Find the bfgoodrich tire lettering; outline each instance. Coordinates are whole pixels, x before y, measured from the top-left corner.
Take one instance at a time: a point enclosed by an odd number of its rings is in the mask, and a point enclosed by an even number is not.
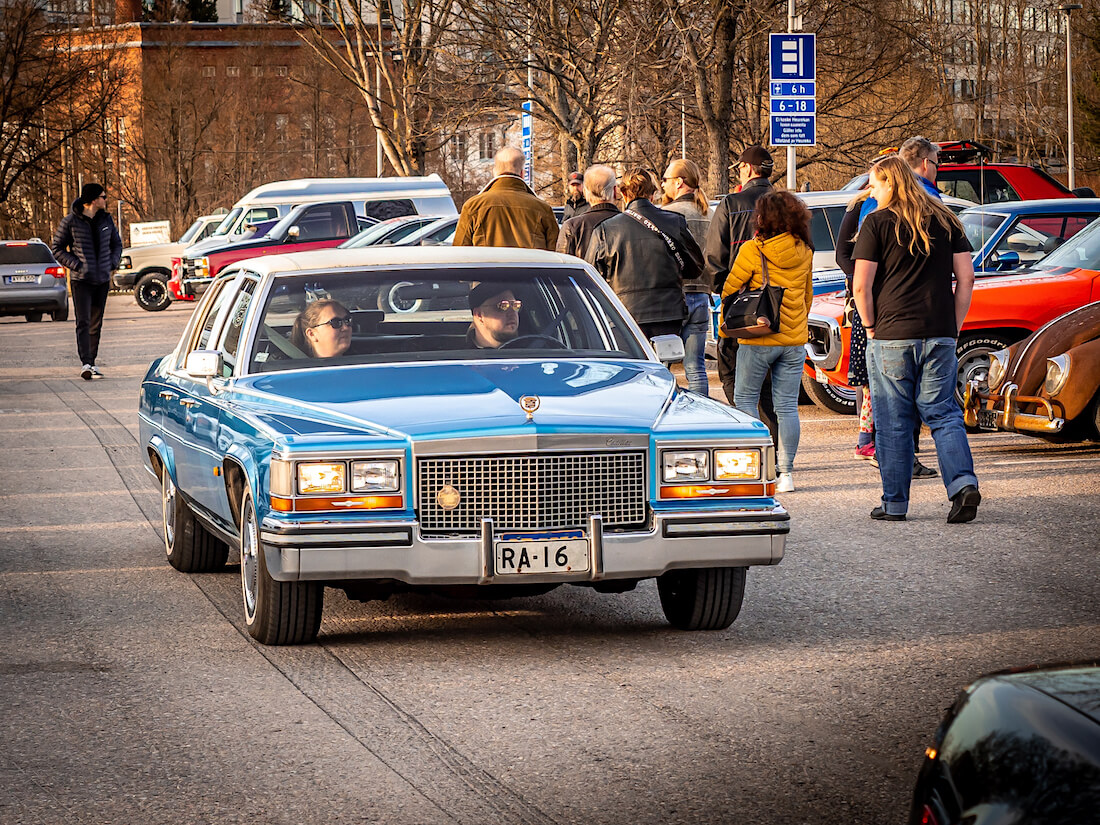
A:
[[[962,404],[967,382],[972,379],[978,382],[979,389],[984,392],[988,390],[988,376],[991,353],[1009,347],[1016,339],[996,334],[975,333],[959,336],[956,351],[958,362],[958,373],[956,389],[956,399]]]
[[[175,569],[188,573],[215,571],[225,566],[228,555],[228,546],[208,532],[196,518],[180,495],[166,466],[162,471],[162,525],[167,559]]]
[[[747,568],[738,567],[734,568],[713,568],[678,570],[671,571],[658,578],[657,582],[662,608],[669,623],[680,630],[718,630],[728,628],[738,616],[743,599]]]
[[[282,582],[272,579],[268,572],[263,544],[260,540],[255,510],[250,493],[245,493],[241,508],[241,565],[242,595],[248,632],[256,640],[265,645],[289,645],[307,643],[315,639],[320,626],[323,604],[323,585],[315,582]]]

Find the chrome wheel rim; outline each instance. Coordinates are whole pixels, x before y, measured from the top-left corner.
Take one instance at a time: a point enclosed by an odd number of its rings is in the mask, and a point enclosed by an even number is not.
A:
[[[167,469],[163,469],[162,486],[162,509],[166,554],[171,555],[174,543],[174,538],[176,527],[176,488]]]
[[[979,348],[970,351],[959,361],[957,383],[957,395],[960,399],[964,396],[968,382],[972,380],[977,382],[980,392],[988,392],[988,378],[992,348]]]
[[[246,500],[242,517],[241,544],[241,561],[242,593],[247,620],[251,621],[255,614],[257,600],[258,578],[258,539],[253,507],[250,500]]]

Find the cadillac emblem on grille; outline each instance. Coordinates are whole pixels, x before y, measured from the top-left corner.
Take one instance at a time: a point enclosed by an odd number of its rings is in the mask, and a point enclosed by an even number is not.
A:
[[[519,404],[526,414],[528,419],[531,420],[535,411],[540,407],[540,400],[538,396],[524,395],[519,400]]]
[[[457,489],[448,483],[440,489],[436,495],[436,500],[442,510],[448,511],[455,510],[461,501],[461,495]]]

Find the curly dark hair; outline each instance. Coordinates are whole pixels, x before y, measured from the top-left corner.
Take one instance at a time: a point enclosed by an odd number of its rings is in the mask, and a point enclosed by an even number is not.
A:
[[[753,227],[756,234],[765,239],[789,232],[808,247],[813,249],[810,232],[811,212],[798,196],[787,191],[780,190],[767,193],[758,199],[755,206],[753,221]]]

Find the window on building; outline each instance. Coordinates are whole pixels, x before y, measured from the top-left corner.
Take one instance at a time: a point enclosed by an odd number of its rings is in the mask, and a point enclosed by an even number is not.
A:
[[[490,131],[479,133],[479,160],[484,161],[492,160],[496,150],[496,136],[494,132]]]
[[[275,76],[280,77],[286,77],[288,73],[286,66],[275,66],[274,69]]]
[[[251,68],[251,73],[252,77],[262,77],[263,73],[263,66],[253,65]]]
[[[237,66],[226,66],[226,77],[240,77],[240,68]]]
[[[201,74],[204,77],[213,77],[216,75],[216,71],[215,67],[211,65],[207,65],[202,67]]]
[[[453,150],[453,154],[456,160],[463,161],[467,158],[468,151],[467,136],[465,132],[461,132],[454,135]]]

